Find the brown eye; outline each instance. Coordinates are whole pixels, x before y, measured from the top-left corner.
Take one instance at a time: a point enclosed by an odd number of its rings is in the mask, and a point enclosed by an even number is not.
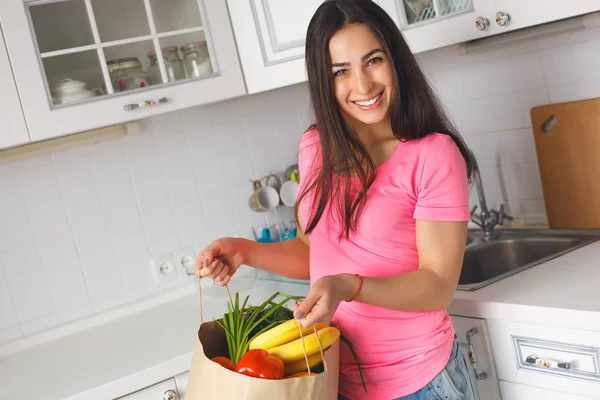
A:
[[[381,62],[382,61],[384,60],[380,57],[375,57],[370,60],[369,59],[368,65],[370,65]]]
[[[343,75],[347,73],[347,70],[345,69],[341,69],[343,70],[339,70],[333,73],[334,77]]]

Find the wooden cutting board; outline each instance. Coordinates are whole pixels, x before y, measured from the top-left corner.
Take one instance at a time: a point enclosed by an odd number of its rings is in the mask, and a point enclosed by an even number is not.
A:
[[[600,98],[541,106],[532,108],[530,113],[533,126],[536,148],[548,220],[551,228],[600,228]]]

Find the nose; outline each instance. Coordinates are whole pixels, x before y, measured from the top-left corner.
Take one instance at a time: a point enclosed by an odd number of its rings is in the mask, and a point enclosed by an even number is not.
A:
[[[372,81],[369,75],[365,73],[361,68],[354,75],[355,79],[354,80],[354,88],[357,93],[363,94],[367,94],[370,92],[372,85]]]

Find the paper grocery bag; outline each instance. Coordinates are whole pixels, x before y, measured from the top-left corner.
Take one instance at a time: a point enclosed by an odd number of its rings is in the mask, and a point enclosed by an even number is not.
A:
[[[218,356],[228,356],[225,333],[221,327],[214,321],[202,323],[202,316],[201,323],[196,340],[188,379],[188,383],[185,400],[338,400],[339,352],[339,339],[334,342],[324,355],[324,371],[316,375],[297,378],[287,378],[279,380],[271,380],[251,377],[231,371],[212,361],[211,358]]]

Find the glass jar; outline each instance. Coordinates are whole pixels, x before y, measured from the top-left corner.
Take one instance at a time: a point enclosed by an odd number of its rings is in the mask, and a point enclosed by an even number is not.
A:
[[[198,42],[189,43],[181,47],[181,50],[184,55],[184,61],[183,59],[186,77],[189,78],[199,77],[203,75],[210,74],[213,72],[207,45],[206,41],[202,41]]]
[[[168,82],[175,82],[176,80],[185,79],[185,74],[183,64],[178,54],[178,49],[176,46],[162,48],[162,53],[166,71]],[[156,51],[152,50],[148,54],[151,64],[148,71],[151,77],[151,81],[155,84],[161,83],[162,79],[158,62]]]
[[[114,92],[119,92],[147,87],[151,85],[152,81],[149,74],[142,69],[142,65],[137,57],[130,57],[110,61],[107,63],[113,86]]]

